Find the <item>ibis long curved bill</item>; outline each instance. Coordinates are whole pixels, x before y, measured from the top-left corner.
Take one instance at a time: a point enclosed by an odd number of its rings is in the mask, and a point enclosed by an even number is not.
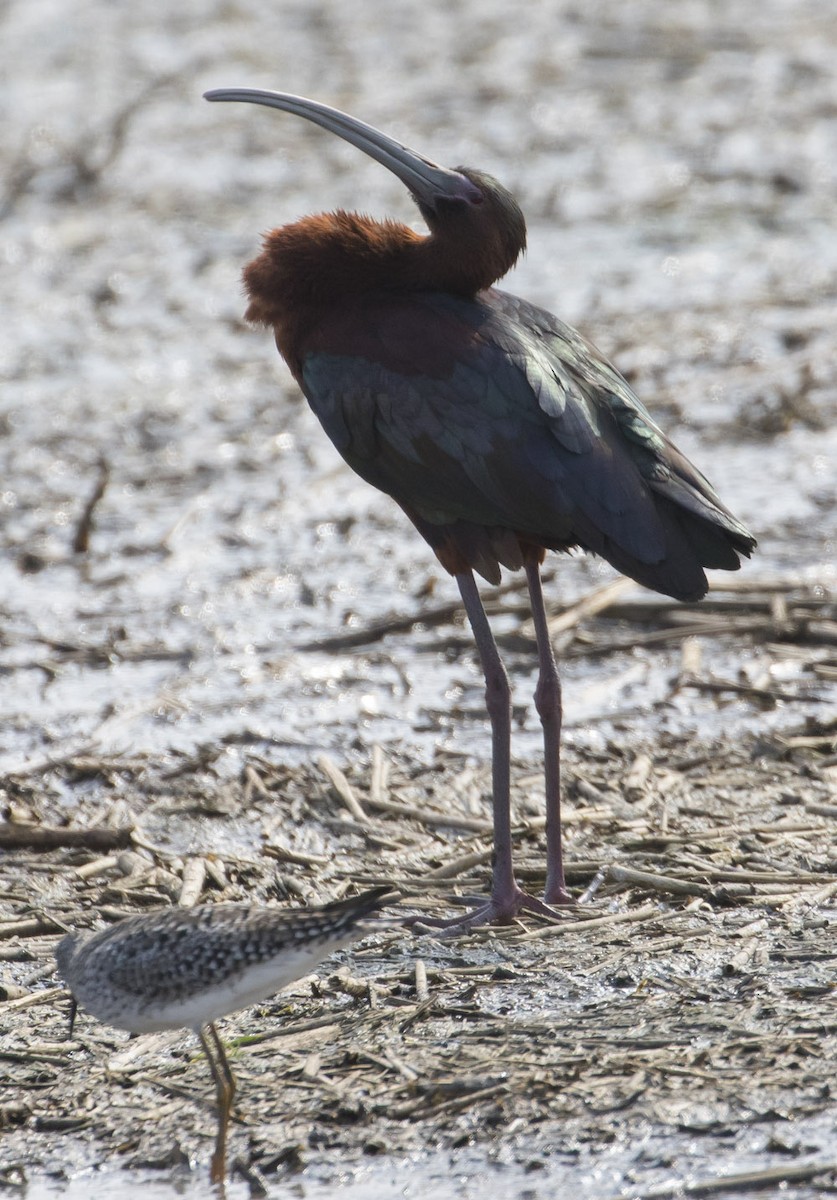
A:
[[[204,92],[204,98],[210,101],[248,102],[278,109],[303,118],[338,136],[356,147],[391,171],[409,190],[418,202],[435,210],[439,197],[475,201],[479,195],[478,189],[460,172],[442,167],[373,127],[339,110],[308,98],[270,90],[242,88],[220,88]]]

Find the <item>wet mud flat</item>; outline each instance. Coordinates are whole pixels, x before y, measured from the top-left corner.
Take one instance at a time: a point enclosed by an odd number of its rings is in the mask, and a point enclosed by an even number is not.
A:
[[[747,1190],[815,1197],[837,1186],[833,1080],[837,891],[834,732],[740,743],[682,738],[567,753],[569,880],[576,894],[589,893],[558,927],[532,923],[474,932],[451,941],[409,930],[377,934],[278,998],[221,1022],[241,1088],[230,1149],[242,1195],[353,1182],[374,1189],[378,1159],[408,1159],[425,1187],[433,1176],[427,1153],[445,1154],[451,1179],[520,1173],[520,1196],[571,1183],[583,1196],[732,1195]],[[151,1170],[175,1181],[205,1171],[214,1131],[212,1087],[192,1036],[178,1032],[129,1039],[82,1016],[68,1040],[66,994],[54,976],[49,953],[61,931],[168,904],[220,899],[299,903],[386,880],[400,891],[404,911],[441,916],[459,897],[483,893],[489,884],[490,831],[481,800],[490,784],[487,765],[454,760],[425,766],[377,747],[343,771],[327,754],[307,766],[278,765],[252,750],[238,780],[219,782],[213,769],[222,750],[168,763],[78,758],[53,769],[67,782],[86,785],[72,820],[62,825],[45,776],[14,780],[13,821],[2,826],[4,915],[0,932],[5,998],[0,1007],[0,1075],[3,1093],[2,1180],[12,1190],[29,1178],[65,1178],[93,1168]],[[519,763],[514,776],[519,873],[532,890],[543,885],[539,779]]]
[[[0,236],[6,304],[0,339],[0,1184],[10,1193],[104,1177],[110,1188],[204,1195],[214,1127],[212,1086],[191,1035],[129,1039],[81,1016],[72,1040],[50,954],[65,927],[88,927],[163,905],[228,900],[304,904],[385,879],[401,892],[403,911],[440,915],[489,884],[489,741],[475,652],[451,583],[390,503],[350,475],[281,371],[268,338],[243,327],[239,272],[271,225],[337,205],[414,220],[408,200],[382,170],[288,122],[210,109],[199,93],[228,83],[281,88],[336,103],[443,162],[484,166],[515,191],[528,217],[530,250],[507,285],[583,329],[613,361],[760,543],[739,576],[717,576],[703,605],[676,605],[620,583],[594,559],[551,559],[546,591],[564,681],[567,849],[576,907],[555,930],[530,922],[447,941],[410,931],[381,934],[284,995],[221,1023],[240,1082],[230,1193],[371,1196],[639,1196],[778,1194],[813,1200],[837,1189],[834,983],[837,952],[837,567],[837,373],[835,366],[837,23],[821,3],[563,5],[532,0],[525,29],[501,0],[383,11],[371,4],[117,6],[18,2],[0,17],[11,56],[2,98]],[[520,581],[484,595],[515,686],[514,805],[520,878],[537,892],[543,864],[540,733],[532,708],[535,645]]]

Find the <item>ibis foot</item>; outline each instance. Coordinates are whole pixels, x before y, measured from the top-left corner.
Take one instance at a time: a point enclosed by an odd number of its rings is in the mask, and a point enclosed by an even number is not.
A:
[[[544,903],[545,907],[558,905],[562,906],[566,906],[574,904],[574,899],[564,885],[562,884],[552,887],[547,886],[544,893]]]
[[[564,919],[564,914],[514,885],[513,889],[501,895],[495,895],[462,916],[447,918],[428,918],[423,916],[409,917],[406,924],[413,926],[417,925],[442,930],[446,936],[469,932],[475,928],[490,925],[506,925],[512,923],[522,912],[529,912],[554,924]],[[566,905],[573,902],[568,893],[564,892],[564,898],[557,902]]]

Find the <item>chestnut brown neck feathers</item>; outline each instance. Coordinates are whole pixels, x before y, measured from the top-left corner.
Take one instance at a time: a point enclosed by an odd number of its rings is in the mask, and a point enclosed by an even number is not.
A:
[[[394,220],[378,221],[362,214],[339,211],[311,216],[266,234],[261,253],[243,271],[249,301],[246,320],[274,328],[279,348],[293,370],[297,338],[322,311],[351,296],[390,290],[402,292],[441,291],[472,297],[508,272],[525,244],[525,231],[512,239],[485,211],[479,220],[433,221],[430,234],[425,236]]]
[[[418,248],[424,239],[404,225],[389,221],[379,222],[358,214],[339,211],[311,216],[272,231],[265,236],[261,254],[244,269],[244,280],[250,302],[246,315],[248,321],[268,325],[283,323],[289,311],[313,305],[320,307],[347,296],[392,285],[396,275],[402,280],[414,273]]]

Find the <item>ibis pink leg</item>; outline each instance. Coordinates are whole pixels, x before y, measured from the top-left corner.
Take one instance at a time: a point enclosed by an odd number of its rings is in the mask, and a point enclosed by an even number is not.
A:
[[[560,919],[560,915],[546,904],[524,892],[517,884],[513,871],[510,795],[511,693],[507,674],[499,654],[472,571],[455,575],[474,636],[486,682],[486,705],[492,729],[492,790],[494,841],[493,879],[490,899],[463,917],[442,921],[422,919],[422,923],[442,927],[451,932],[464,931],[479,925],[511,922],[523,909],[550,919]]]
[[[562,851],[562,837],[560,803],[560,746],[562,715],[562,702],[560,678],[551,644],[541,582],[539,563],[534,557],[528,557],[525,564],[538,652],[539,672],[535,695],[535,705],[543,727],[547,858],[547,868],[544,898],[547,904],[567,904],[572,902],[565,885]]]

